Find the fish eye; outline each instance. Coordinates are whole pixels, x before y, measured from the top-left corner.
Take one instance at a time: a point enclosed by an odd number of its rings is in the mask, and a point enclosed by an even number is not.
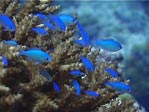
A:
[[[46,60],[49,60],[49,58],[46,58]]]

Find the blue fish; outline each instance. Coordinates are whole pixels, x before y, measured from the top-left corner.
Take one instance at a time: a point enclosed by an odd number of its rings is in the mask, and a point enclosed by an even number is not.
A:
[[[69,72],[71,73],[69,74],[76,76],[80,76],[84,73],[79,70],[73,70]]]
[[[3,41],[5,45],[6,44],[12,46],[17,46],[19,44],[14,40],[5,40]]]
[[[0,24],[4,27],[6,31],[12,31],[10,32],[16,31],[16,27],[13,21],[5,14],[0,14]]]
[[[44,51],[40,50],[42,49],[35,48],[31,48],[33,49],[25,50],[27,51],[21,50],[19,53],[19,55],[26,56],[27,58],[27,59],[35,61],[37,64],[45,62],[51,62],[52,58],[51,56]]]
[[[74,43],[78,44],[83,47],[87,46],[86,45],[84,40],[74,40]]]
[[[120,82],[106,82],[105,85],[108,86],[109,86],[114,89],[120,92],[131,92],[131,87],[130,86],[125,84],[126,83]]]
[[[35,27],[31,29],[38,34],[42,35],[43,36],[49,35],[48,34],[48,32],[44,29],[39,27]]]
[[[82,37],[82,38],[84,41],[86,46],[89,46],[90,44],[90,40],[89,36],[83,27],[78,21],[77,24],[77,25],[81,33]]]
[[[33,16],[37,16],[41,21],[43,21],[47,20],[47,16],[45,14],[41,13],[37,13],[33,14]]]
[[[120,50],[121,48],[122,50],[122,45],[118,42],[112,39],[106,39],[102,40],[94,40],[92,44],[93,44],[94,47],[102,47],[100,48],[104,49],[108,51],[115,52]]]
[[[112,76],[112,77],[117,78],[118,76],[117,72],[111,68],[105,68],[105,71]]]
[[[51,30],[54,31],[55,29],[54,25],[50,24],[52,23],[47,22],[43,22],[43,24]]]
[[[80,95],[81,92],[80,85],[77,80],[73,80],[72,83],[73,87],[74,86],[76,93],[76,95]]]
[[[92,72],[94,72],[94,66],[91,61],[87,58],[83,56],[80,57],[80,58],[82,62],[87,69]]]
[[[69,25],[73,24],[76,20],[77,19],[72,16],[68,14],[61,14],[57,16],[62,20],[65,25]]]
[[[2,54],[2,59],[4,66],[8,66],[8,62],[7,58],[3,55]]]
[[[56,24],[57,28],[58,26],[61,31],[65,31],[66,29],[66,27],[62,20],[58,17],[59,16],[49,14],[50,18],[50,21],[54,23],[55,24]]]
[[[60,86],[55,82],[51,83],[53,84],[53,87],[55,91],[59,93],[60,91]]]
[[[52,77],[48,72],[47,70],[43,69],[40,70],[40,75],[44,76],[49,82],[52,82],[53,78]]]
[[[96,97],[99,97],[99,94],[97,92],[89,90],[84,91],[85,93],[85,94]]]

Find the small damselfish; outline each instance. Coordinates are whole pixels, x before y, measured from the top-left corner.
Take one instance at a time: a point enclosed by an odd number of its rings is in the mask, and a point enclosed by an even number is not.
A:
[[[87,58],[83,56],[80,57],[80,58],[82,62],[87,69],[92,72],[94,72],[94,66],[91,61]]]
[[[12,31],[10,32],[16,31],[16,27],[14,23],[10,18],[11,17],[9,17],[5,14],[0,14],[0,25],[2,25],[5,29],[7,31]]]
[[[72,84],[75,89],[76,93],[76,95],[80,95],[81,92],[80,85],[77,80],[73,79],[75,80],[72,80]]]
[[[34,48],[30,49],[26,50],[27,51],[21,50],[19,53],[19,55],[26,56],[28,60],[31,60],[36,62],[37,64],[45,62],[51,62],[52,60],[52,58],[49,54],[42,50],[38,48]]]
[[[109,86],[114,89],[120,92],[131,92],[131,87],[130,86],[125,84],[126,83],[120,82],[106,82],[105,85],[108,86]]]

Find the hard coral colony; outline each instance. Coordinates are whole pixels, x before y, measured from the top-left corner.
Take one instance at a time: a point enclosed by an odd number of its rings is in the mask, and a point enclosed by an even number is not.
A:
[[[112,84],[112,82],[118,82],[125,85],[125,82],[121,82],[121,74],[114,78],[104,72],[104,68],[112,68],[116,70],[118,66],[118,61],[116,60],[111,63],[105,61],[98,63],[97,57],[100,59],[101,54],[99,50],[91,51],[91,47],[95,46],[91,44],[89,36],[77,18],[66,14],[54,14],[60,7],[56,5],[53,5],[51,0],[43,2],[35,0],[29,1],[22,4],[17,0],[0,0],[0,40],[1,38],[0,49],[1,60],[0,67],[1,72],[0,75],[0,112],[90,112],[96,112],[100,111],[109,112],[134,112],[138,110],[133,105],[133,99],[131,99],[124,101],[119,98],[119,92],[116,88],[118,85],[108,87],[107,84]],[[74,40],[80,40],[80,37],[74,38],[73,36],[77,23],[82,37],[83,47]],[[103,105],[110,105],[110,110],[106,110],[106,106]],[[123,86],[120,88],[123,92],[127,92]],[[118,98],[122,103],[112,103],[117,101]],[[69,25],[66,23],[68,17]],[[115,44],[111,44],[116,48]],[[104,50],[108,50],[108,46],[107,48]]]

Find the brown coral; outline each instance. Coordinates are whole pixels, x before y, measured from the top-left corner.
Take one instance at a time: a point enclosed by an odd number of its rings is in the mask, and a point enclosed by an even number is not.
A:
[[[15,32],[4,32],[1,26],[0,33],[0,40],[14,39],[20,44],[16,47],[11,47],[3,44],[3,42],[0,43],[0,50],[1,55],[4,54],[8,58],[9,64],[6,69],[1,62],[0,67],[1,72],[0,77],[0,112],[64,112],[81,112],[90,111],[95,112],[102,109],[105,112],[126,112],[125,109],[131,108],[135,111],[132,100],[122,102],[121,105],[111,103],[110,106],[112,106],[110,110],[103,106],[112,102],[112,99],[116,99],[119,95],[117,92],[106,87],[103,83],[107,80],[115,80],[108,75],[104,71],[104,67],[108,66],[117,69],[117,60],[112,63],[108,62],[102,62],[98,63],[97,58],[100,58],[102,54],[98,50],[92,51],[91,50],[92,47],[81,47],[75,44],[72,37],[75,29],[75,24],[69,26],[65,32],[59,31],[60,30],[52,31],[48,30],[48,35],[44,37],[36,34],[32,31],[32,27],[40,24],[38,18],[33,16],[33,12],[41,12],[45,14],[53,13],[59,9],[59,6],[53,6],[51,0],[48,2],[41,2],[37,0],[33,0],[25,3],[26,4],[20,4],[18,0],[1,0],[0,3],[2,4],[0,8],[0,13],[4,13],[8,15],[12,18],[16,25],[17,29]],[[47,52],[52,55],[52,62],[39,65],[32,63],[34,62],[27,61],[24,57],[18,56],[19,49],[26,49],[32,47],[39,47]],[[100,94],[100,97],[96,98],[86,95],[82,92],[80,96],[75,95],[75,91],[71,84],[72,79],[77,79],[81,85],[81,89],[82,91],[86,89],[93,90]],[[55,81],[60,85],[61,91],[60,93],[56,93],[52,87],[52,83],[50,82],[40,75],[40,69],[46,69],[52,76],[54,81]],[[89,58],[94,64],[95,68],[95,72],[93,74],[85,69],[80,60],[80,56],[85,56]],[[68,71],[78,69],[85,73],[84,77],[75,77],[70,75]],[[121,81],[120,76],[116,81]],[[52,53],[50,49],[55,49]],[[120,109],[123,107],[124,111]]]

